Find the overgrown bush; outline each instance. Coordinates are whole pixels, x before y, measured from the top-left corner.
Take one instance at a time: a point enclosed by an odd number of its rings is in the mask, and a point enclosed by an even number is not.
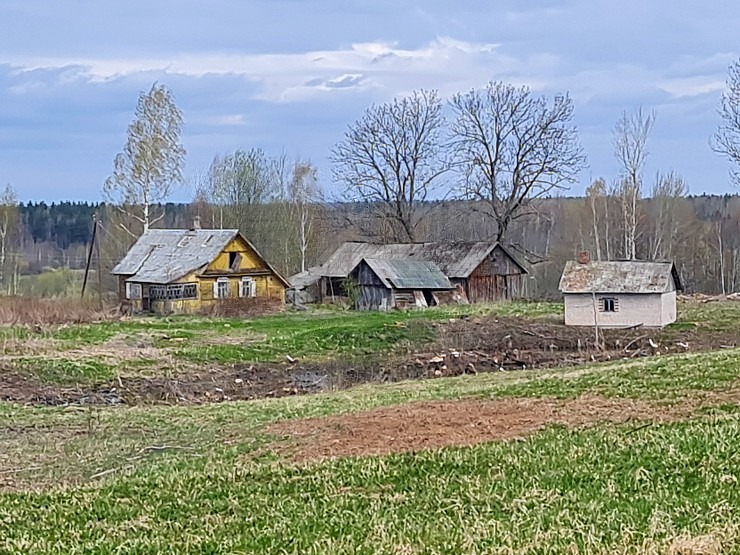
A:
[[[0,298],[0,325],[35,325],[73,323],[84,323],[113,318],[113,311],[102,312],[89,302],[83,302],[78,298],[57,298],[53,299],[16,296],[5,296]]]

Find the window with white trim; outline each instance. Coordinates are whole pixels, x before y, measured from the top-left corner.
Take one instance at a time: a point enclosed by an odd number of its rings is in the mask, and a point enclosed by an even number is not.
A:
[[[224,299],[230,297],[230,287],[229,278],[225,277],[220,277],[214,284],[214,297],[217,299]]]
[[[252,277],[245,276],[241,278],[239,296],[244,298],[245,297],[256,297],[256,283]]]
[[[127,282],[125,285],[126,291],[126,299],[131,300],[137,300],[142,298],[142,285],[138,283],[131,283]]]

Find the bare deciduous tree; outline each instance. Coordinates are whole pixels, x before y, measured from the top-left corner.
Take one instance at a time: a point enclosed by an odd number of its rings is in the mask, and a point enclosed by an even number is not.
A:
[[[615,155],[621,167],[621,174],[619,184],[619,196],[621,200],[623,221],[623,241],[624,256],[630,259],[636,259],[639,212],[639,201],[642,196],[643,169],[648,155],[647,140],[655,121],[655,112],[646,113],[640,108],[637,112],[630,114],[623,112],[615,127],[613,142]]]
[[[550,107],[544,97],[534,96],[527,87],[519,88],[499,82],[492,82],[483,90],[475,90],[454,96],[450,104],[456,116],[451,131],[457,166],[464,177],[462,194],[465,198],[482,202],[486,207],[488,214],[497,224],[496,239],[502,242],[512,221],[533,212],[532,201],[546,196],[556,190],[564,189],[575,180],[586,160],[579,142],[577,130],[572,124],[573,104],[568,95],[556,95]]]
[[[292,206],[297,233],[297,239],[300,256],[300,272],[306,271],[306,263],[309,246],[313,239],[313,234],[317,217],[317,210],[322,200],[321,190],[318,183],[316,168],[309,162],[298,162],[294,165],[292,178],[289,185],[289,201]]]
[[[197,193],[214,205],[217,213],[217,226],[221,228],[225,226],[239,229],[248,236],[254,235],[259,213],[259,206],[273,197],[275,193],[271,188],[274,183],[271,163],[261,149],[254,148],[247,151],[240,150],[221,156],[215,156],[206,175],[202,177]]]
[[[654,260],[663,259],[672,259],[674,252],[675,242],[680,240],[680,233],[686,222],[680,216],[680,203],[688,192],[688,186],[685,180],[675,172],[671,171],[664,174],[658,173],[652,188],[650,203],[651,212],[650,217],[652,232],[649,243],[650,258]]]
[[[725,90],[720,101],[719,113],[721,120],[719,127],[713,138],[711,145],[714,151],[728,159],[734,167],[730,169],[731,179],[736,185],[740,185],[740,140],[740,59],[729,67]]]
[[[332,148],[333,176],[335,181],[345,185],[347,200],[368,202],[381,218],[392,225],[392,241],[413,241],[418,239],[418,227],[423,215],[424,203],[439,185],[439,177],[449,169],[442,152],[441,137],[444,121],[441,102],[436,91],[414,91],[410,96],[370,107],[360,120],[350,126],[342,141]]]
[[[152,205],[165,201],[170,195],[174,187],[181,184],[185,150],[179,141],[183,121],[181,112],[175,103],[171,93],[166,87],[155,83],[149,92],[140,94],[133,122],[128,127],[126,144],[123,151],[115,157],[113,174],[104,182],[103,196],[139,223],[144,231],[164,217],[164,209],[158,214],[152,213]],[[133,230],[126,228],[131,235],[137,235]]]
[[[586,202],[591,214],[594,243],[595,248],[596,260],[602,261],[600,225],[599,208],[600,203],[604,205],[604,220],[608,220],[608,215],[606,207],[606,198],[607,188],[605,180],[600,178],[592,183],[586,190]]]

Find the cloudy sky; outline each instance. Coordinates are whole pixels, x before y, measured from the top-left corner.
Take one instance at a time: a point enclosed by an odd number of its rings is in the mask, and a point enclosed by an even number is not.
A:
[[[444,97],[498,80],[527,85],[543,95],[569,91],[575,103],[575,118],[590,165],[571,192],[580,194],[590,178],[616,176],[611,140],[613,126],[623,110],[654,109],[658,117],[649,144],[648,181],[658,171],[675,170],[687,179],[692,193],[735,191],[727,182],[728,163],[711,152],[708,142],[718,123],[716,108],[730,64],[739,58],[740,3],[735,0],[457,0],[126,0],[2,0],[0,7],[0,186],[10,182],[23,200],[100,200],[100,187],[111,170],[113,157],[120,151],[139,95],[157,81],[171,88],[186,120],[182,140],[188,152],[186,173],[189,179],[205,169],[215,154],[254,147],[311,160],[318,165],[323,182],[330,186],[329,148],[371,103],[383,102],[418,88],[437,88]],[[184,189],[176,200],[187,200],[191,194]]]

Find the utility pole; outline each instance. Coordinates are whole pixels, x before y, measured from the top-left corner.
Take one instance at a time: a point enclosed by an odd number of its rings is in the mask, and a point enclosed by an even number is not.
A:
[[[94,226],[94,238],[93,243],[95,247],[97,263],[96,269],[97,275],[98,287],[99,307],[102,312],[104,307],[103,298],[103,288],[101,264],[100,249],[99,240],[95,231],[99,225],[99,222],[97,214],[94,214],[93,218]]]
[[[93,249],[96,243],[96,232],[98,223],[97,220],[97,215],[93,215],[93,225],[91,241],[89,248],[88,253],[82,287],[81,292],[81,300],[84,300],[84,296],[87,284],[91,262],[92,260]],[[99,262],[98,265],[99,268]],[[101,300],[102,303],[102,297]]]

